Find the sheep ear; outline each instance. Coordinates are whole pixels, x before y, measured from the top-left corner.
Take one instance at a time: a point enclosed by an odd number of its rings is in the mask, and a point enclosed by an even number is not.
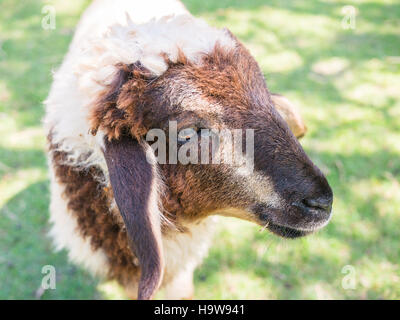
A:
[[[299,138],[303,137],[307,131],[307,128],[303,121],[303,120],[297,106],[293,105],[287,98],[281,95],[277,94],[272,94],[271,96],[273,103],[275,107],[279,113],[287,123],[289,127],[295,136]]]
[[[141,270],[138,294],[138,300],[151,299],[162,281],[163,269],[163,259],[160,220],[161,216],[158,206],[158,196],[157,192],[158,182],[155,162],[150,164],[150,160],[155,158],[148,154],[153,152],[147,144],[141,143],[129,136],[122,136],[117,140],[106,140],[104,153],[109,172],[111,184],[116,202],[125,224],[131,249],[138,258]]]

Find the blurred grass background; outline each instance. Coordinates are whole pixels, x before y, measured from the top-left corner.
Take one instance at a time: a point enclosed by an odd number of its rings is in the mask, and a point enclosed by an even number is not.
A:
[[[185,4],[194,15],[204,18],[213,25],[230,28],[248,47],[260,63],[271,91],[286,95],[301,108],[309,130],[302,143],[310,156],[326,173],[335,194],[333,219],[327,228],[314,235],[298,240],[284,240],[260,230],[257,226],[235,219],[223,219],[209,255],[195,275],[196,299],[391,299],[400,298],[400,91],[400,3],[394,0],[318,1],[223,0],[185,0]],[[79,268],[68,263],[65,252],[54,253],[50,241],[46,238],[48,213],[49,191],[44,145],[45,141],[41,127],[43,104],[51,83],[51,73],[62,61],[80,14],[90,1],[67,1],[26,1],[0,0],[0,299],[69,299],[126,298],[114,283],[101,283]],[[57,289],[40,292],[43,265],[55,265],[57,272]],[[55,6],[57,14],[55,31],[41,28],[42,8],[47,4]],[[355,29],[344,29],[342,7],[353,4],[357,11]],[[344,290],[341,283],[346,274],[341,271],[347,265],[354,267],[355,289]]]

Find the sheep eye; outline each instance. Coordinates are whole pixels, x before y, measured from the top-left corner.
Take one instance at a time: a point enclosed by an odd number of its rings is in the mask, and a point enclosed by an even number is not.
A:
[[[182,142],[186,142],[190,140],[193,136],[197,135],[199,131],[197,128],[185,128],[180,131],[178,135],[178,141]]]

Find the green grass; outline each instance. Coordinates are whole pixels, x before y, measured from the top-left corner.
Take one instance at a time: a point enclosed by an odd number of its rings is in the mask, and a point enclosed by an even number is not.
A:
[[[217,26],[230,28],[248,47],[257,58],[265,74],[271,91],[285,94],[300,106],[309,130],[302,143],[311,157],[326,173],[335,194],[333,219],[325,229],[307,238],[296,240],[284,240],[260,230],[257,226],[234,219],[222,219],[211,253],[195,274],[196,298],[217,299],[253,298],[306,299],[400,299],[400,182],[400,5],[394,0],[345,1],[193,0],[186,0],[186,4],[191,12]],[[0,0],[0,299],[34,299],[42,280],[43,265],[55,265],[57,272],[57,289],[44,292],[41,299],[83,299],[123,297],[118,287],[111,283],[101,284],[84,271],[68,263],[66,252],[54,253],[50,241],[46,238],[48,212],[49,190],[42,128],[43,104],[51,83],[51,71],[62,61],[80,14],[90,1],[38,1],[20,2],[9,0]],[[42,7],[50,2],[57,9],[57,29],[48,31],[41,29]],[[350,4],[357,8],[356,29],[342,29],[342,6]],[[353,265],[355,272],[355,290],[345,290],[342,286],[345,265]]]

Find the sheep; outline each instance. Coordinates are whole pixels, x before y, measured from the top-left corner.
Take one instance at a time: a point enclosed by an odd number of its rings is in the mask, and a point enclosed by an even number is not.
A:
[[[283,97],[270,94],[261,71],[254,59],[240,41],[228,29],[217,29],[192,16],[178,0],[125,1],[121,0],[95,0],[82,17],[63,63],[55,74],[46,105],[44,124],[48,139],[48,158],[51,181],[50,232],[57,249],[68,249],[70,259],[101,278],[118,280],[131,298],[151,299],[160,288],[164,288],[168,299],[192,298],[193,294],[193,272],[207,254],[217,216],[230,216],[251,221],[282,237],[294,238],[306,235],[326,225],[330,219],[332,192],[325,177],[307,156],[288,126],[300,137],[305,133],[305,127],[297,110]],[[254,170],[228,164],[158,163],[156,152],[145,137],[152,129],[164,128],[173,121],[177,123],[179,147],[187,147],[187,138],[180,132],[191,132],[189,140],[195,137],[203,141],[202,129],[244,129],[254,133],[253,150]],[[220,153],[229,146],[223,140],[215,152]]]

